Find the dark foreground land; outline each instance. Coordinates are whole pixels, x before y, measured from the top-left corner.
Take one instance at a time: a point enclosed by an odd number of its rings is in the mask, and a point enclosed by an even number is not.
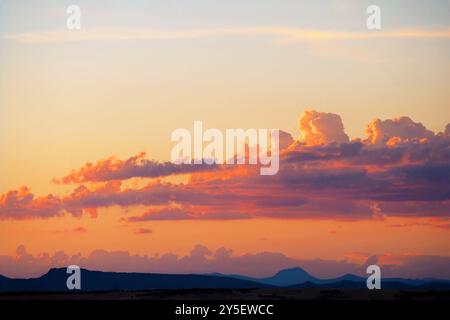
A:
[[[269,289],[193,289],[171,290],[129,291],[89,292],[26,292],[0,293],[0,300],[320,300],[413,300],[431,300],[450,301],[450,291],[432,291],[384,290],[350,289],[351,288],[339,289],[332,289],[310,288],[303,289],[283,288],[273,288]]]

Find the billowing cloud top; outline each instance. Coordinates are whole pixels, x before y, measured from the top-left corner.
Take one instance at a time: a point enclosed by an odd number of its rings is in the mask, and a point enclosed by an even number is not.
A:
[[[412,139],[430,139],[434,137],[434,133],[431,131],[426,129],[421,123],[417,123],[406,117],[397,118],[397,119],[381,121],[380,119],[376,119],[368,125],[366,132],[368,135],[368,140],[374,144],[385,144],[391,142],[395,143],[396,141]]]
[[[304,111],[299,120],[299,127],[301,135],[301,140],[308,145],[316,145],[329,144],[334,142],[339,143],[348,143],[349,138],[345,132],[343,124],[340,116],[335,114],[319,112],[312,110]]]

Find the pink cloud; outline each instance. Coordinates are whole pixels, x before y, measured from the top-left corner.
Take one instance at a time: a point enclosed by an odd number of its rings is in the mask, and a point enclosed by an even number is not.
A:
[[[97,209],[115,206],[125,208],[133,206],[148,206],[147,211],[138,216],[130,217],[127,221],[204,219],[236,219],[266,217],[291,218],[335,218],[370,219],[374,217],[374,208],[378,208],[375,216],[436,216],[449,217],[450,210],[450,136],[445,133],[434,134],[421,125],[407,118],[373,122],[367,139],[347,141],[340,116],[309,111],[301,116],[301,126],[307,128],[303,141],[292,142],[290,135],[284,135],[284,145],[288,147],[280,153],[280,170],[276,176],[260,176],[257,166],[221,166],[212,171],[205,170],[187,169],[196,165],[186,165],[182,172],[189,173],[188,182],[179,184],[153,181],[140,188],[125,188],[121,179],[144,176],[157,167],[159,174],[170,175],[181,172],[176,170],[160,171],[153,161],[143,159],[143,154],[124,161],[109,160],[74,171],[78,178],[70,181],[94,181],[90,186],[80,184],[67,196],[35,197],[28,188],[8,192],[0,197],[0,219],[22,219],[35,217],[44,218],[59,216],[67,213],[77,217],[84,213],[96,217]]]

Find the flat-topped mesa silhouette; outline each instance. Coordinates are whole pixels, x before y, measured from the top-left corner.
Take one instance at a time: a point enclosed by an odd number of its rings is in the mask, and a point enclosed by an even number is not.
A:
[[[220,288],[224,289],[267,288],[271,287],[270,285],[244,280],[233,278],[206,275],[188,274],[168,274],[146,273],[130,273],[112,272],[92,271],[81,268],[81,291],[104,291],[127,290],[132,291],[143,290],[166,289],[194,289],[192,288],[205,289]],[[66,284],[68,275],[65,268],[53,268],[39,278],[25,279],[20,279],[0,278],[0,291],[68,291]]]

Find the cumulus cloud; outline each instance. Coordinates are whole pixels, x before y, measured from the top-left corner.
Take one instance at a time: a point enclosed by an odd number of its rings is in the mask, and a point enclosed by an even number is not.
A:
[[[63,204],[59,198],[50,194],[44,197],[36,197],[31,192],[29,188],[24,186],[17,190],[12,190],[0,196],[0,219],[12,218],[15,219],[24,219],[36,217],[41,217],[45,218],[59,216],[63,215]]]
[[[279,149],[282,150],[288,149],[290,145],[291,146],[293,144],[294,140],[291,134],[287,132],[280,130],[278,130],[279,136]]]
[[[432,131],[428,130],[420,123],[415,122],[408,117],[400,117],[400,118],[384,120],[376,119],[367,126],[366,132],[368,135],[368,140],[372,143],[376,145],[388,143],[394,144],[400,141],[410,139],[429,139],[434,137],[434,133]]]
[[[339,116],[307,110],[301,117],[301,126],[307,128],[303,142],[294,142],[289,134],[282,134],[285,149],[280,154],[280,170],[275,176],[260,176],[257,166],[223,166],[211,172],[193,169],[179,169],[189,173],[189,178],[183,183],[152,181],[141,187],[127,188],[122,181],[129,178],[159,174],[167,176],[181,172],[169,166],[162,169],[140,155],[124,161],[109,160],[75,170],[65,182],[87,181],[96,183],[87,185],[79,184],[72,193],[65,196],[50,195],[42,197],[35,197],[28,188],[10,191],[0,197],[0,219],[23,219],[37,217],[44,218],[55,217],[68,213],[77,217],[85,213],[95,217],[98,208],[142,206],[149,208],[140,215],[125,218],[127,222],[162,220],[223,219],[242,219],[268,217],[287,218],[334,218],[371,219],[382,216],[431,216],[450,217],[450,136],[445,133],[435,134],[408,118],[372,122],[369,140],[356,140],[349,142]]]
[[[319,112],[312,110],[303,112],[299,120],[299,127],[301,135],[301,140],[308,145],[321,145],[335,142],[338,143],[349,143],[349,138],[345,132],[343,124],[340,116],[335,114],[329,113]]]

